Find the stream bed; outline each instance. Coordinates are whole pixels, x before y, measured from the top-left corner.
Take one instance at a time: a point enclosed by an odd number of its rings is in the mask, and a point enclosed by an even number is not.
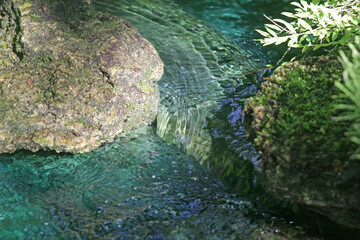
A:
[[[125,19],[135,26],[156,48],[165,64],[165,73],[159,84],[161,103],[157,120],[155,124],[118,137],[113,143],[108,143],[89,153],[83,154],[59,154],[41,151],[36,153],[24,151],[0,155],[0,239],[258,239],[254,233],[265,220],[261,217],[266,215],[256,208],[246,197],[256,186],[258,154],[246,137],[243,109],[246,98],[255,94],[259,86],[261,74],[246,78],[245,73],[261,68],[278,55],[275,51],[263,53],[261,48],[253,42],[254,28],[259,27],[266,21],[262,18],[262,11],[270,11],[275,14],[284,9],[288,1],[277,1],[274,5],[271,1],[229,0],[225,1],[205,0],[198,1],[182,0],[96,0],[92,2],[98,10],[108,12]],[[237,191],[229,190],[214,173],[226,177]],[[272,232],[276,234],[280,231],[273,227]],[[235,178],[232,173],[239,173]]]

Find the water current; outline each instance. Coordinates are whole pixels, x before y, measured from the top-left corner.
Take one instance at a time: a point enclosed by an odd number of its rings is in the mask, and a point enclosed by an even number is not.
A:
[[[165,73],[159,84],[161,95],[161,104],[156,124],[119,136],[115,142],[106,144],[87,154],[58,154],[51,152],[34,153],[23,151],[0,155],[0,239],[249,239],[261,223],[261,214],[244,195],[252,191],[256,183],[256,177],[258,155],[245,136],[243,106],[246,98],[256,93],[259,82],[258,75],[243,75],[263,66],[276,53],[270,52],[265,53],[252,41],[254,27],[259,27],[265,22],[260,13],[272,10],[270,15],[284,9],[286,1],[277,1],[221,0],[96,0],[92,2],[97,9],[122,17],[135,26],[156,48],[165,64]],[[213,173],[223,175],[243,197],[235,194],[224,185]]]

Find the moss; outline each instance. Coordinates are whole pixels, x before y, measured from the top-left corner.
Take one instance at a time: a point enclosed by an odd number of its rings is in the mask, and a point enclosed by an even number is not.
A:
[[[33,14],[31,14],[30,17],[32,21],[40,22],[44,20],[43,19],[41,16]]]
[[[2,18],[0,32],[0,70],[1,74],[0,83],[4,82],[0,88],[0,124],[7,134],[15,136],[27,136],[29,132],[36,128],[36,139],[17,138],[1,149],[7,151],[22,147],[36,152],[39,148],[49,149],[47,139],[43,139],[50,131],[52,136],[57,137],[51,148],[57,151],[71,151],[75,149],[79,152],[88,151],[99,146],[101,142],[112,140],[115,135],[125,130],[125,124],[128,130],[142,123],[153,122],[157,108],[152,103],[157,101],[151,94],[139,95],[143,92],[136,87],[137,83],[151,93],[158,87],[152,83],[162,74],[163,66],[155,50],[147,41],[138,37],[137,41],[141,42],[141,47],[136,47],[136,43],[129,40],[129,35],[139,35],[133,27],[125,25],[124,21],[108,14],[96,12],[83,1],[60,0],[44,0],[44,5],[49,13],[57,18],[56,19],[43,11],[39,1],[19,2],[13,6],[11,0],[6,0],[6,21]],[[61,132],[71,132],[70,137],[73,141],[62,140]],[[145,73],[150,69],[156,73],[154,79],[147,79]],[[133,70],[137,69],[136,75],[129,71],[125,72],[122,70],[130,68],[129,61]],[[75,121],[73,125],[63,124],[63,121]],[[14,118],[18,125],[8,123]],[[36,123],[29,121],[29,117],[36,119]],[[149,103],[148,108],[143,111],[143,106]],[[41,142],[42,148],[36,141]]]
[[[138,88],[146,94],[148,94],[153,90],[153,86],[152,86],[151,82],[140,81],[136,84],[137,88]]]
[[[360,163],[349,158],[356,147],[345,134],[350,126],[350,122],[333,120],[341,113],[335,111],[334,105],[344,103],[345,99],[335,98],[339,91],[334,85],[335,80],[340,80],[343,70],[341,65],[337,60],[325,57],[312,58],[289,64],[276,72],[273,76],[263,83],[261,92],[255,97],[249,99],[248,107],[253,111],[253,118],[252,125],[255,137],[255,144],[261,154],[262,184],[275,198],[291,200],[316,211],[345,226],[358,228],[359,219],[360,193],[358,187]]]
[[[306,168],[311,161],[319,162],[318,159],[322,160],[326,159],[327,165],[331,165],[335,161],[342,161],[345,166],[348,159],[348,157],[354,146],[350,143],[348,138],[344,135],[350,123],[334,121],[332,117],[337,115],[334,105],[342,103],[343,99],[335,99],[333,96],[337,94],[338,90],[334,85],[335,80],[340,80],[343,70],[340,64],[337,60],[325,58],[319,61],[314,58],[306,61],[304,65],[293,64],[278,72],[262,85],[262,92],[255,97],[249,100],[249,104],[258,115],[258,119],[254,121],[254,126],[256,130],[256,135],[255,142],[260,151],[277,156],[283,161],[285,165],[290,164],[289,159],[306,159],[295,164],[301,165],[301,168]]]

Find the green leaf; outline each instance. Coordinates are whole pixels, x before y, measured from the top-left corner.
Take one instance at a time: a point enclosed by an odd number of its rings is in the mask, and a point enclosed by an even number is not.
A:
[[[350,157],[350,159],[354,160],[358,159],[356,160],[360,160],[360,154],[352,154]]]
[[[307,35],[303,35],[303,37],[302,35],[298,42],[299,42],[301,45],[303,41],[307,39],[305,38],[309,37]]]
[[[266,26],[277,31],[282,31],[282,29],[277,26],[273,24],[265,24],[265,26]]]
[[[300,0],[300,3],[305,7],[303,8],[307,8],[308,7],[308,3],[306,1],[302,0]]]
[[[314,5],[318,5],[320,2],[320,0],[312,0],[312,2]]]
[[[344,94],[354,102],[356,102],[357,101],[356,96],[353,95],[351,91],[342,84],[340,82],[336,81],[335,84],[336,87],[340,89]]]
[[[254,30],[256,31],[262,35],[262,36],[266,37],[270,37],[270,34],[264,31],[257,29]]]
[[[347,35],[343,36],[343,38],[339,40],[339,43],[343,46],[346,44],[351,37],[351,35],[349,34],[345,34]]]
[[[355,26],[347,28],[346,27],[346,31],[350,33],[354,33],[358,31],[360,29],[357,27],[353,27]]]
[[[268,38],[264,40],[263,46],[267,46],[275,43],[277,39],[275,38]]]
[[[331,40],[334,41],[338,38],[339,32],[338,28],[337,30],[336,28],[332,34],[332,36]]]
[[[305,21],[301,19],[298,19],[298,24],[304,28],[310,31],[312,31],[313,30],[309,24]]]
[[[322,45],[324,44],[319,44],[315,46],[313,50],[314,51],[324,46]]]
[[[292,18],[296,18],[296,17],[293,13],[287,12],[282,12],[281,14],[288,17]]]
[[[271,29],[265,26],[265,28],[273,37],[277,37],[277,34]]]
[[[357,106],[346,104],[337,104],[336,106],[335,104],[335,109],[339,109],[346,110],[356,111],[358,108]]]
[[[303,53],[309,50],[310,46],[309,45],[305,45],[302,50],[302,54]]]
[[[287,30],[288,28],[290,32],[295,34],[296,32],[293,26],[289,23],[281,19],[274,19],[273,21],[281,23],[286,26]]]
[[[300,8],[302,8],[302,6],[297,2],[292,2],[289,4],[296,6]]]
[[[279,45],[285,42],[290,38],[288,37],[278,37],[276,43],[275,41],[275,45]]]
[[[352,141],[357,144],[360,144],[360,139],[356,137],[352,137],[350,138],[351,140]]]

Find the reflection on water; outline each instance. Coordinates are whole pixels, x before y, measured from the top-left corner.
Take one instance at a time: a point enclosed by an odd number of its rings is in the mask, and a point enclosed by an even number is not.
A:
[[[245,72],[264,66],[264,57],[249,38],[238,38],[241,31],[246,32],[246,26],[239,26],[235,16],[220,18],[229,21],[229,29],[219,27],[213,11],[208,11],[211,17],[202,17],[199,9],[209,3],[235,4],[241,14],[248,11],[239,4],[242,0],[221,1],[139,0],[97,0],[93,2],[99,10],[107,11],[126,19],[138,28],[141,33],[154,44],[165,64],[165,74],[159,84],[161,95],[161,104],[155,133],[151,126],[120,137],[113,143],[109,143],[90,153],[77,155],[44,152],[34,153],[22,151],[0,156],[0,239],[203,239],[246,239],[259,222],[254,216],[256,210],[249,201],[231,193],[201,165],[217,168],[217,172],[226,177],[243,193],[249,193],[254,183],[254,166],[257,162],[257,153],[245,138],[243,104],[246,98],[255,93],[258,79],[243,77]],[[207,21],[224,34],[207,25],[200,17]],[[233,31],[236,27],[240,32]],[[193,12],[197,17],[187,12]]]
[[[265,21],[263,13],[271,18],[276,18],[280,16],[282,12],[289,11],[293,8],[288,4],[294,0],[220,0],[203,0],[199,1],[187,0],[174,0],[180,5],[189,12],[200,18],[218,30],[228,35],[236,34],[236,35],[245,37],[243,38],[251,39],[259,36],[255,33],[254,29],[263,27]]]
[[[100,10],[106,11],[126,19],[138,28],[142,35],[153,43],[165,64],[165,73],[159,84],[161,95],[161,105],[157,121],[157,133],[166,140],[177,145],[187,153],[194,156],[201,162],[208,158],[211,150],[211,133],[206,127],[208,119],[212,119],[216,110],[220,109],[222,100],[226,98],[226,94],[233,92],[236,87],[246,84],[247,79],[241,76],[248,71],[258,68],[263,60],[255,57],[251,52],[245,51],[234,43],[232,39],[208,26],[206,23],[183,10],[181,6],[170,0],[100,0],[94,2],[96,7]]]
[[[210,176],[209,172],[200,166],[196,160],[186,155],[174,145],[165,142],[155,134],[151,126],[118,138],[114,143],[108,144],[90,153],[77,155],[42,152],[38,153],[20,152],[2,155],[0,167],[0,239],[85,239],[132,239],[136,238],[147,239],[162,239],[168,237],[172,239],[225,239],[233,235],[242,236],[249,235],[256,225],[245,216],[251,208],[251,204],[233,194],[228,193],[219,180]]]

